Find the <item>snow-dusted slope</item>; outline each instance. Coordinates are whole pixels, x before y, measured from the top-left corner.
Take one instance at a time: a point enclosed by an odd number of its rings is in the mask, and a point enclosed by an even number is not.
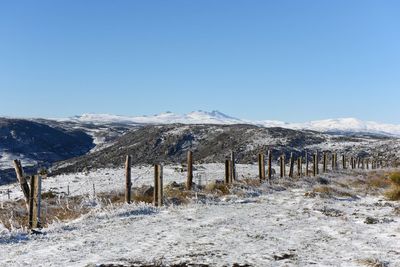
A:
[[[369,121],[363,121],[353,118],[349,118],[331,119],[307,122],[303,123],[289,123],[280,121],[268,120],[256,121],[240,119],[229,116],[218,111],[207,112],[201,110],[182,115],[169,112],[153,115],[145,116],[121,116],[105,114],[85,114],[64,120],[71,120],[76,122],[101,124],[106,123],[139,124],[170,124],[174,123],[191,124],[249,124],[267,127],[280,127],[292,129],[301,129],[314,130],[324,132],[357,132],[385,134],[400,136],[400,125],[389,124],[385,124]]]

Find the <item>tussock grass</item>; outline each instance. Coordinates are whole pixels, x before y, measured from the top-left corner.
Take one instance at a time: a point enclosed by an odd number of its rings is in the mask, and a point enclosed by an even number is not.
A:
[[[385,192],[385,196],[388,200],[395,201],[399,201],[400,199],[400,186],[396,185],[395,185],[390,189]]]
[[[230,193],[229,186],[219,181],[215,181],[210,183],[205,186],[205,192],[210,193],[221,195],[226,195]]]
[[[400,199],[400,172],[394,172],[389,175],[389,179],[391,184],[390,190],[389,188],[385,193],[385,197],[390,200],[393,201],[399,201]]]
[[[399,185],[400,187],[400,172],[393,172],[395,173],[391,173],[389,176],[390,181],[394,184],[397,185]]]
[[[321,186],[314,187],[311,193],[319,195],[319,196],[324,198],[341,197],[348,197],[355,198],[356,196],[350,192],[339,189],[332,186],[323,185]]]
[[[258,187],[261,185],[261,181],[258,179],[245,178],[241,180],[240,179],[240,183],[242,183],[249,186]]]
[[[164,189],[164,197],[171,200],[172,203],[177,204],[186,204],[189,202],[189,198],[191,195],[190,191],[182,190],[180,188],[168,187]]]
[[[362,260],[357,260],[356,262],[364,266],[371,267],[387,267],[388,265],[388,263],[387,262],[383,262],[377,259],[360,259]]]

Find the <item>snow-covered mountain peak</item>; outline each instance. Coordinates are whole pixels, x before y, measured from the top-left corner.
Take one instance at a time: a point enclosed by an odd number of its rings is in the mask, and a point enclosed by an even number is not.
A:
[[[264,127],[280,127],[292,129],[301,129],[314,130],[324,132],[358,132],[393,135],[400,136],[400,125],[390,124],[385,124],[369,121],[364,121],[354,118],[347,118],[329,119],[313,121],[301,123],[289,123],[281,121],[269,120],[256,121],[239,119],[225,114],[216,110],[209,112],[201,110],[197,110],[186,114],[176,114],[169,111],[162,113],[153,115],[133,116],[122,116],[107,114],[85,114],[69,118],[73,121],[98,124],[107,123],[140,124],[170,124],[174,123],[189,124],[249,124]]]

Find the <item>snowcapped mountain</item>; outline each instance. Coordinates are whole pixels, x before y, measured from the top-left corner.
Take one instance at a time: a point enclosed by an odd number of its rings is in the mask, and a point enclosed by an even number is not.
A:
[[[228,125],[235,124],[247,124],[256,125],[264,127],[279,127],[299,130],[303,129],[308,130],[312,130],[324,132],[349,132],[382,134],[400,136],[400,125],[390,124],[386,124],[370,121],[363,121],[353,118],[330,119],[300,123],[290,123],[279,121],[269,120],[255,121],[235,118],[218,111],[209,112],[200,110],[184,114],[176,114],[171,112],[167,112],[154,115],[132,116],[122,116],[106,114],[85,114],[67,119],[59,119],[64,121],[67,120],[83,123],[104,124],[116,123],[125,124],[171,124],[175,123],[188,124],[224,124]]]
[[[265,127],[280,127],[292,129],[302,130],[313,130],[323,132],[330,132],[353,133],[369,133],[391,135],[400,136],[400,125],[388,124],[384,124],[371,121],[363,121],[353,118],[341,118],[337,119],[329,119],[316,121],[312,121],[303,123],[288,123],[277,121],[260,121],[255,124]]]
[[[218,111],[207,112],[199,110],[199,111],[190,112],[190,113],[181,115],[168,112],[153,115],[133,116],[132,117],[126,116],[122,116],[106,114],[85,114],[68,119],[61,119],[64,120],[70,120],[83,123],[92,123],[96,124],[111,123],[134,124],[171,124],[175,123],[188,124],[234,124],[247,123],[242,120],[226,115]]]

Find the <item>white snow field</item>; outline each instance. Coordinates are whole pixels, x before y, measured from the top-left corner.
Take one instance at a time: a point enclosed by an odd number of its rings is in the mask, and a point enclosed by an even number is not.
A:
[[[89,213],[74,221],[53,223],[39,235],[31,235],[22,230],[9,231],[0,225],[0,266],[93,266],[101,264],[120,264],[124,266],[138,266],[145,263],[157,266],[167,266],[175,264],[207,264],[211,266],[231,266],[235,264],[253,266],[400,266],[400,233],[399,214],[393,211],[399,208],[399,203],[387,201],[380,196],[366,195],[349,198],[343,197],[327,198],[305,196],[311,187],[304,181],[290,181],[286,178],[271,185],[263,184],[259,188],[249,189],[243,195],[226,195],[213,200],[195,199],[188,205],[154,208],[145,204],[118,205],[105,207],[97,206]],[[91,191],[92,183],[96,183],[96,190],[123,190],[123,169],[108,169],[85,174],[79,174],[51,177],[43,182],[44,189],[62,190],[69,182],[71,193],[80,194]],[[195,167],[203,172],[203,182],[221,177],[224,167],[220,164],[208,164]],[[151,166],[133,169],[134,186],[152,182]],[[180,182],[184,181],[185,173],[175,172],[176,166],[165,166],[165,184],[173,180]],[[257,165],[238,165],[238,175],[256,177]],[[326,179],[341,179],[347,174],[343,173],[335,176],[326,176]],[[363,223],[368,216],[377,220],[375,224]],[[12,198],[22,198],[15,186]],[[292,182],[295,186],[283,186]],[[380,265],[364,265],[373,262]],[[0,202],[5,200],[3,194]]]

